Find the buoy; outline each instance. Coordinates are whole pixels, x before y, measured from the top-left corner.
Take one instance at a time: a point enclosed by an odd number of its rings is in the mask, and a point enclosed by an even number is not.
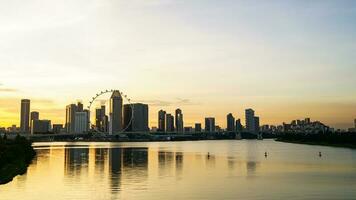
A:
[[[267,152],[265,152],[265,157],[267,157]]]
[[[319,157],[323,156],[322,155],[320,151],[319,153]]]

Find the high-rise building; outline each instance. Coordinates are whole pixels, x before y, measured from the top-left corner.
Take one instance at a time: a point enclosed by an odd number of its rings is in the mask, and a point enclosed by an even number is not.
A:
[[[182,110],[178,108],[177,110],[176,108],[175,115],[175,120],[176,132],[181,133],[183,133],[184,129],[184,125],[183,118]]]
[[[201,123],[195,123],[195,132],[201,132],[202,130],[202,128]]]
[[[31,125],[32,125],[32,121],[35,120],[39,120],[39,112],[35,111],[34,111],[30,113],[30,130],[32,130]]]
[[[237,119],[236,122],[236,126],[235,124],[236,130],[237,132],[241,132],[243,129],[243,127],[240,119]]]
[[[77,105],[77,112],[83,112],[83,104],[80,102],[78,102]]]
[[[235,119],[232,114],[233,113],[229,113],[227,116],[227,131],[232,132],[236,131],[235,130]]]
[[[174,116],[173,116],[170,114],[166,114],[166,132],[174,132]]]
[[[109,133],[112,134],[120,132],[123,130],[123,100],[121,94],[118,90],[115,90],[112,94],[111,98],[110,99],[110,116],[109,129]]]
[[[75,118],[75,114],[77,111],[77,105],[75,104],[71,104],[66,106],[66,121],[65,126],[67,133],[74,133],[75,131],[75,122],[76,122]]]
[[[193,127],[189,126],[188,127],[184,127],[184,133],[192,133],[193,131]]]
[[[162,110],[161,109],[158,113],[158,131],[160,131],[165,132],[166,130],[166,111]]]
[[[259,117],[255,116],[254,119],[255,128],[254,129],[255,133],[260,131],[260,121]]]
[[[215,126],[216,128],[215,123],[215,118],[211,117],[207,117],[209,118],[205,118],[205,132],[215,132]]]
[[[147,132],[149,131],[148,122],[148,104],[136,103],[134,104],[128,104],[124,105],[124,125],[125,129],[127,126],[127,131],[132,132],[136,132],[140,131],[143,132]]]
[[[75,125],[74,132],[77,133],[83,133],[88,132],[88,119],[87,112],[76,112],[75,115]]]
[[[255,126],[256,128],[255,121],[255,113],[253,109],[246,109],[245,112],[246,126],[246,130],[249,132],[254,133],[255,131]]]
[[[30,100],[28,99],[22,99],[21,102],[21,108],[20,125],[20,131],[24,133],[29,133],[30,131]]]
[[[102,125],[104,124],[104,120],[107,118],[106,115],[106,109],[105,105],[100,106],[102,107],[96,109],[96,113],[95,124],[96,128],[98,131],[107,132],[107,124],[106,126]]]
[[[44,120],[34,119],[36,120],[32,120],[31,125],[31,134],[42,134],[49,133],[51,129],[51,121],[49,120]]]

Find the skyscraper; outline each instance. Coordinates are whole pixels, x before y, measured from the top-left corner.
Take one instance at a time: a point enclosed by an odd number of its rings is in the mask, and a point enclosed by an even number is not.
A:
[[[127,131],[137,132],[139,131],[144,132],[148,132],[149,131],[148,122],[148,104],[136,103],[134,104],[128,104],[124,105],[124,127],[128,127]],[[130,122],[131,119],[131,124]]]
[[[215,132],[215,126],[216,128],[215,123],[215,118],[211,117],[207,117],[209,118],[205,118],[205,132]]]
[[[35,120],[39,120],[39,113],[40,112],[34,111],[30,113],[30,129],[32,134],[32,127],[31,129],[32,125],[32,121]]]
[[[246,130],[249,132],[254,133],[255,131],[255,126],[256,128],[255,121],[255,113],[253,109],[246,109],[245,112],[246,126]]]
[[[78,102],[77,105],[77,112],[83,112],[83,104],[80,102]]]
[[[255,116],[254,119],[255,128],[254,129],[255,133],[259,132],[260,130],[260,121],[259,117]]]
[[[28,99],[22,99],[21,102],[21,108],[20,125],[20,131],[24,133],[29,133],[30,131],[30,100]]]
[[[166,130],[166,111],[162,110],[161,109],[158,113],[158,131],[160,131],[165,132]]]
[[[106,116],[106,109],[105,105],[100,106],[102,107],[96,109],[96,113],[95,124],[97,130],[100,131],[105,132],[107,131],[107,127],[104,126],[104,122],[107,117]]]
[[[201,123],[195,123],[195,132],[199,132],[198,133],[202,131]]]
[[[75,125],[74,132],[77,133],[84,133],[88,131],[88,119],[87,112],[76,112],[75,115]]]
[[[177,110],[176,108],[175,115],[175,121],[176,131],[179,133],[183,133],[184,129],[183,117],[182,110],[178,108]]]
[[[66,121],[65,126],[67,133],[74,133],[75,131],[75,114],[77,111],[77,105],[75,104],[71,104],[66,106]]]
[[[232,114],[233,113],[229,113],[227,116],[227,131],[232,132],[236,131],[235,130],[235,119]]]
[[[49,120],[42,120],[36,119],[31,121],[31,134],[42,134],[49,133],[51,129],[51,121]]]
[[[174,132],[174,116],[173,116],[170,114],[166,114],[166,132]]]
[[[120,132],[123,130],[123,116],[122,118],[123,112],[123,100],[121,94],[118,90],[115,90],[112,94],[111,98],[110,99],[110,116],[109,129],[109,133],[112,134]]]
[[[237,132],[241,132],[243,129],[243,125],[242,127],[241,121],[242,120],[238,119],[237,118],[235,127]]]

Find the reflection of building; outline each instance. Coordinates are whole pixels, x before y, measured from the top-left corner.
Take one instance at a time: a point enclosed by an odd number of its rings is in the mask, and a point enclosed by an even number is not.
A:
[[[67,105],[66,110],[66,121],[65,126],[67,133],[74,133],[75,131],[75,114],[77,111],[77,105],[75,104],[69,104],[71,105]]]
[[[25,133],[29,133],[30,131],[29,124],[30,126],[30,100],[28,99],[22,99],[21,102],[21,109],[20,124],[20,128],[21,132]]]
[[[143,131],[145,132],[149,131],[148,122],[148,105],[146,104],[137,103],[133,104],[128,104],[124,105],[124,127],[127,127],[127,131],[137,132],[138,131]]]
[[[88,119],[87,112],[76,112],[75,115],[75,128],[74,132],[77,133],[84,133],[88,131]]]
[[[173,132],[174,130],[174,117],[170,114],[166,114],[166,131],[169,132]]]
[[[165,132],[166,130],[166,112],[162,110],[161,109],[158,113],[158,131]]]
[[[229,113],[227,116],[227,131],[233,132],[234,130],[235,132],[235,119],[232,114],[233,113]]]
[[[36,119],[38,120],[32,120],[31,129],[31,134],[40,134],[49,133],[51,129],[51,121],[49,120],[40,120]]]
[[[88,166],[89,150],[88,148],[65,148],[65,153],[64,151],[65,159],[64,157],[65,174],[68,175],[80,175],[81,171],[83,168],[83,166]]]
[[[123,113],[123,100],[121,94],[118,90],[115,90],[112,94],[111,98],[110,99],[110,114],[109,133],[111,134],[121,132],[123,128],[123,121],[122,117]]]
[[[181,133],[184,131],[183,128],[184,127],[183,118],[182,110],[180,109],[176,109],[175,114],[175,120],[176,132]]]
[[[205,132],[215,132],[215,118],[211,117],[207,117],[209,118],[205,118]]]

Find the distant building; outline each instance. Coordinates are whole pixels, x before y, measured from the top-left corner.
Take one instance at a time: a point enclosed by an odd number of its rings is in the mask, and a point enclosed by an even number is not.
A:
[[[243,127],[240,119],[237,119],[235,125],[236,130],[237,132],[241,132],[243,129]]]
[[[179,133],[183,133],[184,129],[183,131],[184,127],[183,117],[182,110],[180,109],[176,109],[175,114],[175,120],[176,132]]]
[[[75,131],[75,122],[76,122],[75,118],[75,114],[77,111],[77,105],[75,104],[71,104],[66,106],[66,121],[65,126],[67,133],[74,133]]]
[[[166,132],[174,132],[174,116],[173,116],[170,114],[166,114]]]
[[[184,133],[192,133],[193,131],[193,127],[184,127]]]
[[[254,122],[255,126],[254,131],[255,133],[260,131],[260,121],[259,117],[255,116],[254,118]]]
[[[83,133],[88,132],[88,119],[87,112],[76,112],[75,115],[75,127],[74,132],[77,133]]]
[[[53,124],[52,129],[53,133],[57,134],[62,132],[63,129],[63,125],[61,124]]]
[[[161,109],[158,113],[158,129],[157,131],[165,132],[166,130],[166,111],[162,110]]]
[[[77,105],[77,112],[83,112],[83,104],[80,102],[78,102]]]
[[[196,133],[198,133],[202,131],[202,128],[201,123],[195,123],[195,128],[194,128]]]
[[[110,99],[110,113],[109,132],[111,134],[118,133],[122,131],[123,129],[123,99],[120,92],[117,90],[115,90],[112,94],[112,95]]]
[[[137,103],[133,104],[128,104],[124,105],[124,127],[128,127],[126,131],[133,132],[140,132],[138,131],[144,132],[148,132],[149,130],[148,124],[149,122],[149,118],[148,113],[149,113],[147,104]]]
[[[31,129],[31,134],[42,134],[49,133],[51,130],[51,121],[49,120],[43,120],[35,119],[37,120],[32,120]]]
[[[105,105],[100,106],[102,107],[96,109],[96,113],[95,124],[96,128],[98,131],[107,132],[107,125],[107,121],[106,123],[105,122],[106,118],[107,118],[106,113],[106,109]],[[105,126],[104,124],[104,122],[106,124]]]
[[[259,117],[255,116],[255,111],[251,109],[247,109],[245,110],[246,126],[246,131],[250,132],[251,133],[258,133],[259,131]]]
[[[34,120],[39,120],[39,112],[35,111],[34,111],[30,113],[30,129],[33,129],[31,127],[33,119]]]
[[[211,117],[207,117],[209,118],[205,118],[205,132],[215,132],[215,127],[216,129],[215,122],[215,118]]]
[[[236,131],[235,130],[235,119],[232,114],[233,113],[229,113],[227,116],[227,131],[232,132]]]
[[[20,131],[24,133],[30,133],[30,100],[28,99],[22,99],[21,102],[21,108],[20,125]]]

